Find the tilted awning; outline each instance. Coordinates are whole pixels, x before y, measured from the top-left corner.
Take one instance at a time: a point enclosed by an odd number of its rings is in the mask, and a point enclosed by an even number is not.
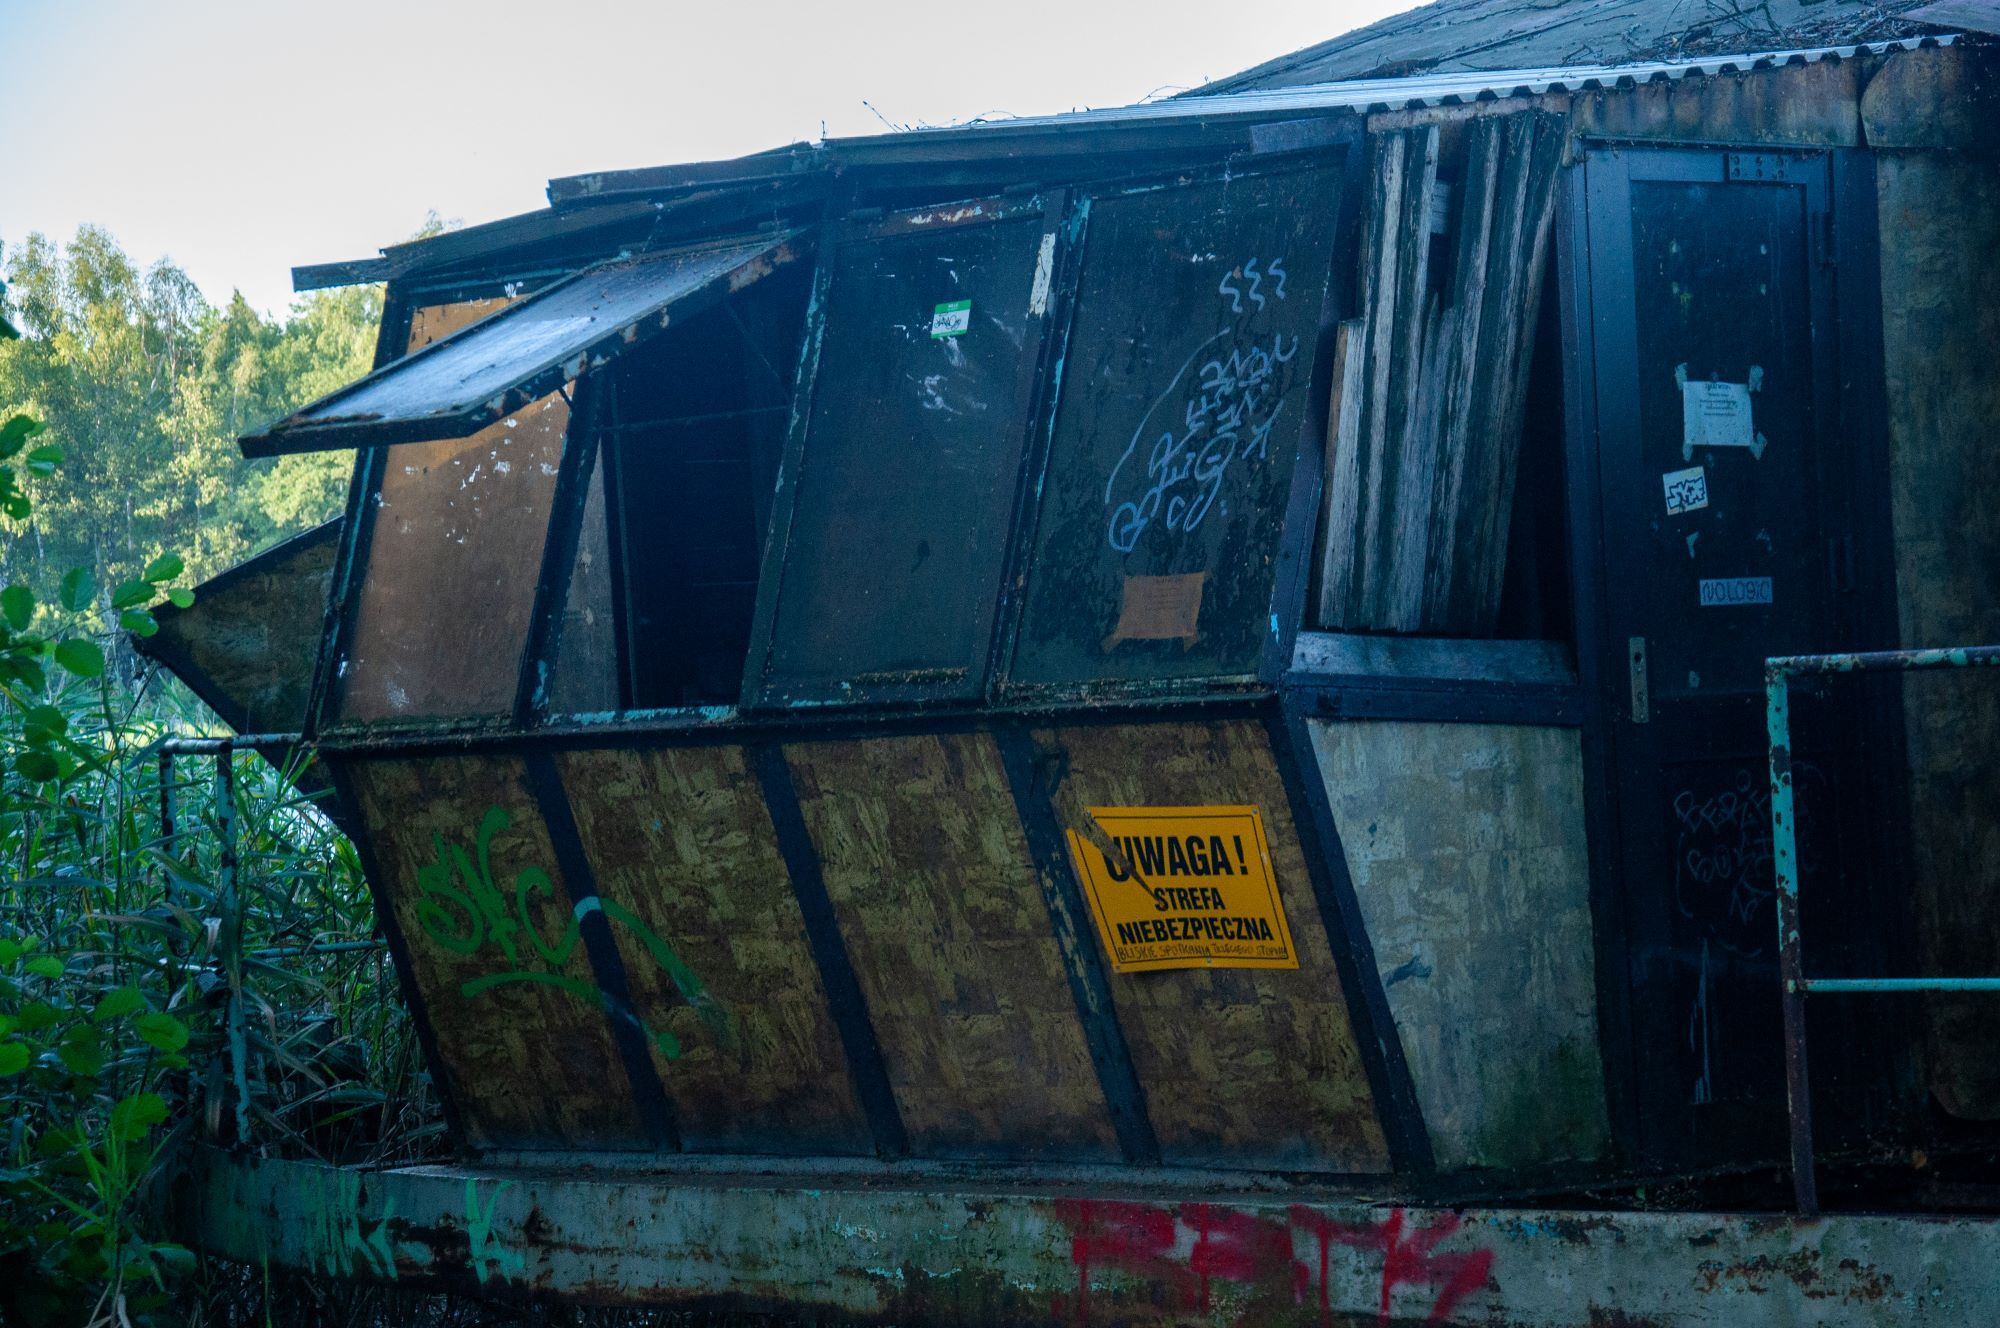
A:
[[[247,457],[468,436],[658,333],[672,321],[698,311],[795,260],[803,249],[795,232],[775,239],[618,259],[591,267],[372,373],[238,443]]]

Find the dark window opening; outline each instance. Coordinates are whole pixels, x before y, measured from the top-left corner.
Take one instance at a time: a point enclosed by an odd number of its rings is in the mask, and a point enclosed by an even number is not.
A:
[[[780,270],[621,357],[600,387],[599,422],[613,573],[621,709],[648,709],[734,703],[740,691],[775,478],[788,420],[811,275],[809,263]]]

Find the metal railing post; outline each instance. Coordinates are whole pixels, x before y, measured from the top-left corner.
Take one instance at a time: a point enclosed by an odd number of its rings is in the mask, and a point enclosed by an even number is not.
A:
[[[1775,661],[1767,666],[1766,679],[1776,912],[1778,929],[1785,1062],[1793,1183],[1797,1210],[1808,1217],[1819,1212],[1813,1154],[1813,1131],[1808,1070],[1799,912],[1796,827],[1790,743],[1788,675]]]

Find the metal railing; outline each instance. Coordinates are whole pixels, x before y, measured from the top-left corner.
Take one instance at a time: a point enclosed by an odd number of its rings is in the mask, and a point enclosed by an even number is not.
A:
[[[1767,723],[1782,1006],[1793,1181],[1796,1204],[1801,1215],[1816,1215],[1819,1208],[1813,1149],[1813,1129],[1807,1058],[1804,998],[1810,994],[1945,992],[2000,992],[2000,977],[1943,977],[1809,978],[1804,975],[1800,922],[1799,877],[1789,709],[1791,679],[1796,676],[1928,670],[2000,666],[2000,645],[1938,649],[1776,657],[1766,660]]]

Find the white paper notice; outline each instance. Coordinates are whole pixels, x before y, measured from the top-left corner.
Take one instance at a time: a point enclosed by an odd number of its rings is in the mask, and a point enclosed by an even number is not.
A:
[[[1682,383],[1684,418],[1684,459],[1692,459],[1696,449],[1703,447],[1743,447],[1762,453],[1753,425],[1750,387],[1746,384],[1690,380]]]

